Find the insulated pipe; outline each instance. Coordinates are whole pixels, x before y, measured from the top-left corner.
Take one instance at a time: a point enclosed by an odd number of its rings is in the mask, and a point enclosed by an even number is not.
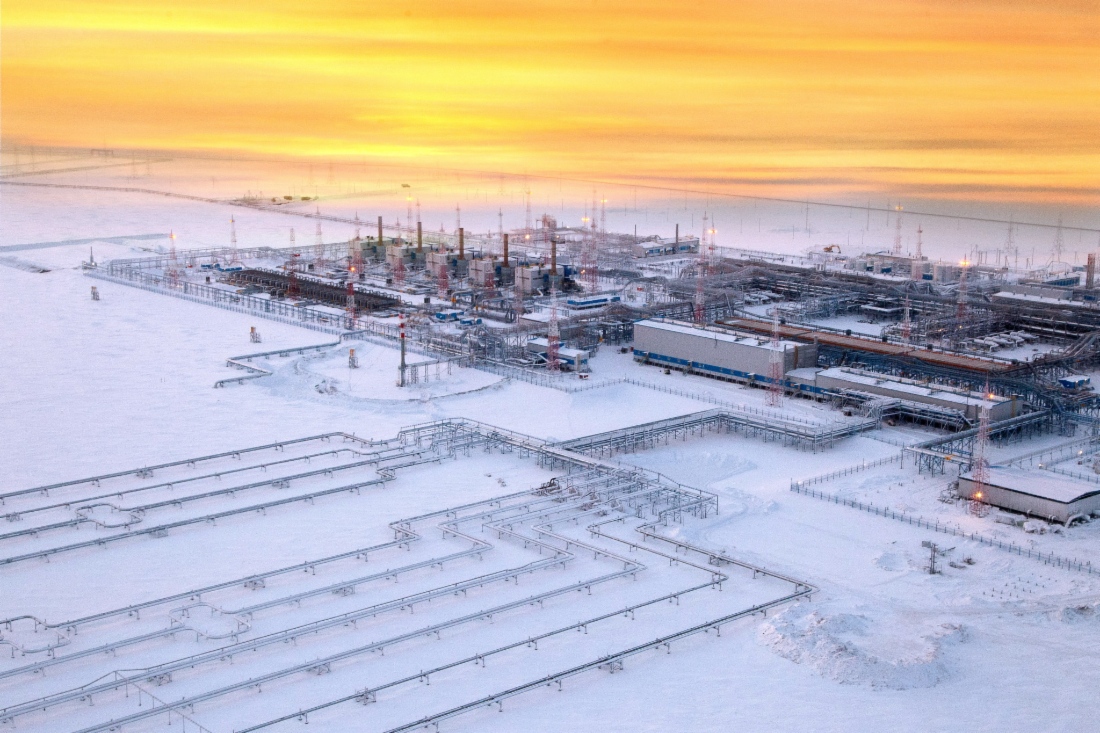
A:
[[[458,229],[458,243],[459,249],[458,253],[459,259],[464,259],[464,228],[460,227]]]
[[[417,225],[417,252],[418,254],[422,253],[422,222],[418,220]]]
[[[675,244],[679,244],[680,239],[679,232],[679,225],[678,222],[675,226]]]
[[[509,236],[506,232],[503,235],[503,267],[509,267]]]
[[[551,237],[551,275],[556,277],[557,273],[557,245],[556,240]]]
[[[378,242],[381,246],[383,239],[383,223],[382,216],[378,216]]]

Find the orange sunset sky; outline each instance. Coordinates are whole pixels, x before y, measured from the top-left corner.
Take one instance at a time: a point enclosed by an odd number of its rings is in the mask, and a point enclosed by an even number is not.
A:
[[[1100,3],[1022,0],[695,2],[652,0],[389,2],[288,1],[6,0],[2,8],[2,124],[5,143],[225,152],[251,155],[359,157],[490,170],[643,180],[682,185],[744,186],[757,191],[889,191],[900,195],[1096,204],[1100,196]]]

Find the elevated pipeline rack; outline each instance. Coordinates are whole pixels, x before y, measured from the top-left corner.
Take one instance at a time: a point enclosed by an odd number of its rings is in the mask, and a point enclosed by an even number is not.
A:
[[[767,440],[780,441],[784,444],[814,451],[828,447],[840,440],[879,427],[878,418],[865,419],[850,423],[816,424],[782,420],[769,416],[723,409],[712,409],[583,437],[559,443],[558,447],[575,452],[602,456],[648,449],[673,440],[714,433],[738,433]]]

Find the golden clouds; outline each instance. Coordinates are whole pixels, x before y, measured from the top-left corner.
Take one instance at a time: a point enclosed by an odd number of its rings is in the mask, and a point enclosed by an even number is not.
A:
[[[643,2],[359,2],[180,3],[8,0],[3,15],[3,119],[5,136],[41,143],[240,150],[295,155],[367,155],[478,168],[608,175],[715,183],[748,179],[762,186],[842,191],[867,185],[899,192],[1093,199],[1100,195],[1095,174],[1100,158],[1099,12],[1095,3],[951,2]]]

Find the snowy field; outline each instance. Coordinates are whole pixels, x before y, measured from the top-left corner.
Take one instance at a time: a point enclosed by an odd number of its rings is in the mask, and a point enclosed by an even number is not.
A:
[[[4,187],[0,246],[81,241],[1,253],[37,267],[0,266],[2,376],[0,380],[1,494],[119,471],[127,476],[5,498],[0,545],[1,620],[29,614],[57,627],[36,631],[26,619],[0,629],[0,709],[20,710],[3,729],[47,731],[107,730],[129,716],[124,731],[175,730],[157,705],[192,699],[171,724],[219,733],[251,728],[388,731],[455,706],[791,594],[792,584],[639,535],[662,504],[624,498],[597,517],[584,494],[569,494],[565,471],[514,451],[474,449],[441,456],[391,442],[404,427],[459,417],[553,442],[708,409],[714,401],[763,408],[761,391],[636,365],[630,357],[606,347],[592,363],[596,374],[673,385],[675,394],[625,383],[570,394],[463,368],[406,392],[396,387],[396,351],[365,343],[266,361],[274,376],[214,390],[213,382],[234,376],[228,356],[332,341],[327,335],[84,277],[77,268],[93,245],[98,259],[136,255],[160,241],[101,239],[176,231],[193,247],[224,244],[231,207],[138,194]],[[813,586],[814,595],[623,660],[622,668],[592,670],[439,724],[446,731],[862,731],[1080,731],[1094,728],[1090,701],[1100,681],[1093,650],[1100,627],[1100,580],[790,491],[790,482],[892,455],[926,432],[901,427],[856,437],[815,453],[737,435],[710,435],[616,458],[716,495],[720,511],[657,524],[659,534]],[[892,464],[819,485],[825,491],[963,524],[972,531],[1081,559],[1097,557],[1096,524],[1038,536],[938,501],[945,477],[928,479]],[[285,234],[293,218],[281,213],[235,212],[244,245]],[[330,433],[334,437],[132,475],[133,469]],[[823,424],[840,416],[817,404],[793,400],[782,407],[790,417]],[[950,548],[942,575],[928,575],[926,539]],[[209,189],[259,186],[218,173]],[[175,187],[195,193],[202,178],[179,176]],[[997,460],[1048,444],[1009,445]],[[16,707],[57,695],[46,711]],[[348,347],[361,356],[360,370],[347,369]],[[264,334],[261,349],[248,341],[252,325]]]

